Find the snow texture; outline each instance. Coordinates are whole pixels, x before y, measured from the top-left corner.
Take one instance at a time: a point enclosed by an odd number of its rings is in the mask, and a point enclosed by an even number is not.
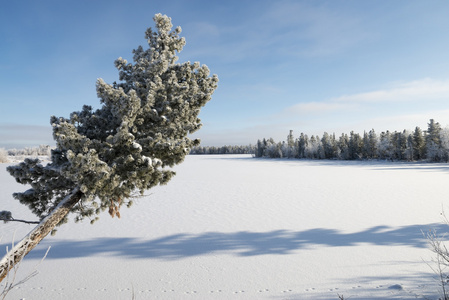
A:
[[[168,185],[154,188],[148,196],[136,199],[134,207],[121,210],[122,219],[102,217],[94,226],[86,220],[76,225],[71,221],[60,228],[55,236],[48,237],[26,257],[19,270],[18,279],[30,273],[51,245],[47,258],[39,267],[40,274],[10,292],[10,299],[132,299],[133,290],[137,299],[338,299],[338,294],[350,299],[438,299],[438,282],[427,264],[433,257],[422,232],[434,229],[441,234],[449,230],[442,222],[441,212],[447,201],[447,183],[449,179],[449,165],[445,164],[269,159],[255,159],[248,155],[188,156],[185,162],[175,168],[177,175]],[[22,219],[35,219],[28,209],[12,199],[11,193],[26,189],[6,173],[6,164],[2,164],[0,171],[2,207]],[[34,227],[10,222],[1,226],[1,249],[10,248],[13,238],[17,241]]]

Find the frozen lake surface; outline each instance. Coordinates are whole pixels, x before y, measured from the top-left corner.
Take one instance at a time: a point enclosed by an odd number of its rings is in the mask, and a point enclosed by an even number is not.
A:
[[[131,209],[121,208],[121,219],[111,219],[106,212],[96,224],[90,225],[88,221],[78,224],[70,222],[59,229],[56,236],[48,237],[26,257],[18,272],[19,279],[31,271],[51,245],[49,255],[38,268],[40,274],[9,292],[10,299],[132,299],[134,293],[136,299],[338,299],[338,294],[350,299],[438,299],[438,281],[427,263],[434,257],[422,233],[434,229],[441,233],[449,232],[448,226],[444,225],[441,213],[448,203],[449,164],[445,164],[265,159],[257,159],[247,155],[188,156],[183,164],[176,167],[177,175],[168,185],[152,189],[146,197],[137,199]],[[16,183],[6,171],[6,164],[0,164],[2,210],[11,210],[15,218],[36,219],[27,209],[11,198],[11,193],[29,188]],[[1,251],[14,239],[19,240],[30,230],[32,225],[9,223],[0,225]]]

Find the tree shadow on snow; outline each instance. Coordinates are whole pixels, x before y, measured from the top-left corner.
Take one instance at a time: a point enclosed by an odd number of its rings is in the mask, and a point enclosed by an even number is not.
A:
[[[253,232],[245,231],[229,233],[209,232],[198,234],[181,233],[150,240],[131,237],[109,237],[86,240],[64,240],[52,239],[44,240],[39,247],[29,253],[28,259],[41,259],[50,244],[51,250],[46,259],[58,259],[97,256],[120,256],[138,259],[150,258],[172,260],[211,254],[229,254],[242,257],[264,255],[279,255],[290,254],[297,250],[324,247],[356,246],[361,244],[395,246],[407,246],[421,248],[428,247],[424,233],[434,229],[438,233],[448,232],[449,226],[442,224],[428,224],[426,225],[414,225],[396,228],[385,226],[378,226],[354,233],[346,233],[331,229],[323,229],[319,228],[301,231],[277,230],[266,232]]]

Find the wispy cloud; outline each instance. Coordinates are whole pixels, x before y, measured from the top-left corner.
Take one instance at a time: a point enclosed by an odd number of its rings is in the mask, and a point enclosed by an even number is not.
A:
[[[449,99],[449,80],[436,80],[428,78],[419,80],[391,85],[387,88],[358,94],[340,96],[329,100],[328,102],[343,103],[341,102],[364,103],[395,102],[411,101],[422,100]]]
[[[346,110],[354,108],[354,105],[345,103],[339,103],[328,101],[323,102],[311,102],[299,103],[295,105],[288,108],[288,111],[292,113],[306,114],[313,113],[317,113],[332,112]]]
[[[302,3],[287,1],[278,2],[272,7],[267,15],[275,25],[276,32],[284,32],[280,35],[275,35],[286,41],[293,41],[291,47],[283,48],[282,51],[288,51],[292,54],[303,56],[326,56],[343,51],[365,40],[368,40],[372,35],[368,30],[364,28],[362,20],[358,16],[353,14],[345,13],[341,10],[331,8],[327,5],[310,5],[306,3]]]
[[[195,50],[194,55],[215,55],[218,59],[229,62],[236,62],[248,59],[267,57],[274,59],[278,56],[295,58],[300,57],[306,58],[327,56],[343,52],[365,40],[369,40],[373,34],[368,29],[364,28],[363,23],[359,16],[328,5],[317,5],[313,3],[299,3],[295,1],[271,1],[261,3],[258,7],[258,15],[239,22],[216,23],[212,20],[208,22],[192,22],[185,25],[185,32],[188,36],[188,42],[193,42],[197,45],[202,45]],[[252,11],[247,12],[251,15],[255,13]],[[194,50],[186,50],[190,53]],[[251,6],[247,8],[253,10]]]
[[[389,84],[387,88],[360,93],[344,95],[327,99],[317,102],[301,102],[289,107],[284,111],[290,114],[301,115],[315,113],[319,114],[331,112],[337,113],[352,110],[350,111],[359,110],[358,111],[371,109],[375,104],[382,103],[387,103],[390,105],[400,104],[406,102],[422,103],[430,104],[435,101],[449,100],[449,83],[449,79],[445,80],[439,80],[428,78],[424,79],[407,82]],[[447,103],[449,109],[449,101]]]

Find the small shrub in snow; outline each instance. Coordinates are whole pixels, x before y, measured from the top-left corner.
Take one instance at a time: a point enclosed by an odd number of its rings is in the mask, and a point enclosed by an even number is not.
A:
[[[3,148],[0,148],[0,163],[5,163],[9,162],[8,156],[8,152]]]

